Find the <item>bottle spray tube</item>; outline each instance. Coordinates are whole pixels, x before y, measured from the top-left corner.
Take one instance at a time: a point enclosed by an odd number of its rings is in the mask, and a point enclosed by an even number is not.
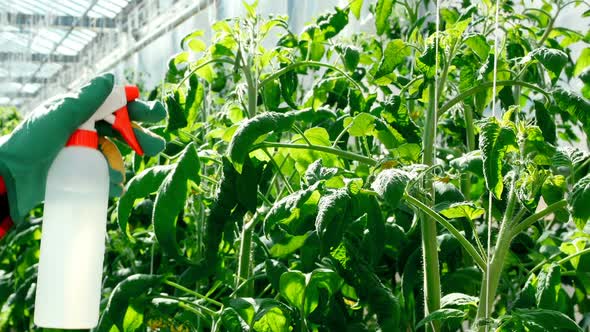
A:
[[[109,174],[107,161],[98,148],[98,135],[95,130],[95,122],[106,119],[139,154],[143,153],[133,132],[126,108],[127,103],[137,98],[139,94],[137,87],[116,87],[96,113],[71,136],[65,147],[58,155],[49,169],[46,186],[39,267],[38,271],[34,318],[35,324],[40,327],[67,329],[88,329],[97,326],[99,316],[103,263],[104,256],[109,188]]]

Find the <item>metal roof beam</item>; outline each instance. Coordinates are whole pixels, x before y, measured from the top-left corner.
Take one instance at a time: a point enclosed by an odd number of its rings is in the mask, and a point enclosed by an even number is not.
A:
[[[0,93],[0,97],[5,97],[13,99],[18,98],[30,98],[35,96],[37,92],[33,93],[17,91],[13,91],[11,92],[6,92]]]
[[[52,81],[53,77],[43,78],[39,77],[19,76],[6,76],[4,77],[0,77],[0,83],[14,83],[25,84],[29,83],[34,84],[45,84]]]
[[[42,15],[19,13],[3,13],[5,14],[0,14],[8,24],[22,27],[35,26],[39,25],[40,26],[61,27],[68,28],[75,27],[92,29],[95,28],[100,29],[104,28],[111,29],[116,28],[116,20],[107,17],[93,18],[86,16],[79,17],[64,15],[59,16],[49,15]]]
[[[79,61],[78,56],[55,54],[33,53],[20,53],[4,52],[0,52],[0,62],[9,61],[17,62],[18,61],[38,63],[54,62],[57,63],[74,63]]]

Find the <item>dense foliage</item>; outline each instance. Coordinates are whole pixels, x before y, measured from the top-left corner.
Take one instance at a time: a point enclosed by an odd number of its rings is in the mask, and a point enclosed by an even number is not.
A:
[[[556,19],[565,7],[574,6],[587,13],[588,6],[580,1],[546,1],[541,8],[523,8],[518,1],[501,1],[498,44],[494,47],[494,4],[487,0],[477,4],[441,2],[440,31],[436,33],[434,2],[380,0],[371,5],[376,33],[358,33],[342,38],[349,23],[360,18],[362,0],[352,0],[348,6],[323,14],[298,34],[290,30],[285,16],[260,17],[253,6],[246,4],[247,16],[214,23],[214,39],[206,43],[198,30],[182,39],[182,52],[170,58],[165,83],[148,96],[166,102],[169,121],[153,129],[168,139],[167,151],[157,158],[140,158],[121,145],[129,163],[126,195],[112,204],[105,263],[103,312],[97,331],[422,331],[484,330],[487,325],[498,331],[579,331],[590,328],[590,175],[590,156],[581,149],[590,130],[590,34],[556,26]],[[41,210],[34,210],[29,223],[23,224],[4,239],[1,247],[0,326],[22,332],[31,328]],[[572,60],[572,45],[585,45],[577,61]],[[492,88],[496,64],[497,89]]]

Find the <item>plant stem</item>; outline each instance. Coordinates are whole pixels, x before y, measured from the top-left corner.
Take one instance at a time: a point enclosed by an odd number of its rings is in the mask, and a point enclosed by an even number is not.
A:
[[[253,66],[251,58],[248,58],[247,65],[242,66],[242,70],[244,74],[247,83],[248,105],[248,114],[249,118],[253,118],[256,114],[257,96],[257,83],[252,74]],[[252,68],[248,68],[247,66],[252,66]]]
[[[573,259],[574,258],[590,253],[590,247],[569,255],[555,262],[559,265],[561,265]],[[530,270],[529,275],[530,275],[541,269],[544,265],[550,262],[550,259],[547,259],[537,265],[532,269]]]
[[[193,74],[198,70],[212,63],[223,63],[234,64],[234,61],[230,59],[224,58],[216,58],[207,61],[199,65],[189,72],[189,74],[187,75],[177,84],[176,89],[177,89]]]
[[[473,119],[473,111],[471,107],[466,104],[464,108],[464,113],[466,133],[466,142],[467,152],[472,152],[475,148],[475,135]],[[462,191],[464,196],[466,200],[470,200],[471,186],[471,176],[470,172],[466,172],[462,176]],[[474,235],[477,236],[477,234]]]
[[[471,96],[477,93],[489,88],[493,86],[493,82],[484,82],[470,89],[464,91],[459,94],[450,100],[444,105],[439,109],[438,114],[439,117],[451,108],[458,103]],[[512,86],[517,85],[529,88],[543,94],[547,100],[550,100],[550,94],[543,89],[533,84],[527,82],[514,80],[504,80],[502,81],[497,81],[496,84],[498,86]]]
[[[300,144],[284,143],[278,142],[263,142],[263,143],[256,145],[252,148],[252,151],[255,150],[268,147],[280,148],[303,149],[314,150],[328,153],[333,154],[346,159],[358,161],[369,165],[373,166],[377,165],[377,161],[362,155],[327,146],[314,145]]]
[[[240,249],[238,259],[238,274],[236,278],[236,289],[240,285],[243,280],[248,280],[250,279],[251,271],[252,241],[253,227],[248,227],[250,220],[255,220],[257,217],[256,213],[253,217],[250,213],[247,213],[243,221]],[[253,281],[248,281],[248,283],[235,294],[239,297],[253,297]]]
[[[421,232],[423,259],[424,287],[425,316],[439,309],[441,295],[438,253],[437,230],[435,220],[429,217],[424,211],[421,215]],[[423,156],[422,163],[429,166],[434,165],[435,155],[435,142],[436,124],[437,120],[435,104],[437,101],[435,97],[435,83],[431,83],[429,87],[429,103],[426,115],[423,133],[424,137],[423,142]],[[431,183],[428,179],[427,186],[424,190],[430,193],[434,199],[434,191]],[[438,331],[440,327],[439,323],[431,325],[433,331]]]
[[[548,206],[544,209],[528,217],[521,222],[513,228],[511,235],[513,237],[524,231],[534,223],[538,220],[564,207],[568,204],[566,200],[561,200]]]
[[[482,319],[487,324],[490,317],[503,268],[505,259],[509,251],[511,242],[513,238],[511,228],[511,219],[514,213],[516,202],[516,192],[515,179],[515,175],[512,180],[507,206],[501,224],[495,248],[493,257],[486,273],[482,274],[482,279],[478,309],[475,321],[477,325]],[[477,329],[481,332],[487,331],[486,325],[480,325]],[[488,228],[488,233],[492,230]],[[489,281],[486,279],[489,275]]]
[[[333,65],[326,63],[315,61],[302,61],[290,64],[273,73],[260,82],[260,87],[264,86],[269,82],[298,67],[309,66],[316,66],[328,68],[336,71],[343,75],[346,79],[350,81],[360,92],[366,90],[357,82],[353,79],[346,73]]]
[[[221,307],[224,305],[223,304],[217,301],[199,293],[194,291],[174,282],[169,280],[165,280],[164,283],[175,288],[193,296],[197,298],[202,299],[208,302],[217,306]]]
[[[417,208],[439,223],[449,231],[459,242],[468,253],[474,260],[477,265],[482,271],[485,270],[485,262],[482,257],[477,250],[461,232],[457,229],[448,221],[443,217],[435,211],[414,197],[406,193],[404,196],[404,198],[408,203]]]

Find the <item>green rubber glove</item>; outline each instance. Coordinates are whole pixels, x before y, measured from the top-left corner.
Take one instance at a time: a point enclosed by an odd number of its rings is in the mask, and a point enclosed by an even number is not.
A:
[[[114,78],[112,74],[104,74],[93,79],[77,92],[57,97],[33,110],[19,126],[9,135],[0,138],[0,174],[6,183],[11,217],[16,222],[20,222],[29,211],[44,199],[46,180],[49,168],[57,155],[64,147],[71,134],[93,115],[110,94],[114,85]],[[127,104],[131,121],[156,122],[166,118],[166,111],[160,102],[148,103],[137,101]],[[138,140],[147,156],[154,156],[164,149],[165,141],[160,137],[138,126],[134,130]],[[124,177],[121,170],[115,171],[111,168],[111,183],[120,188]],[[116,136],[104,122],[96,126],[99,135]],[[110,165],[112,159],[107,156]]]

